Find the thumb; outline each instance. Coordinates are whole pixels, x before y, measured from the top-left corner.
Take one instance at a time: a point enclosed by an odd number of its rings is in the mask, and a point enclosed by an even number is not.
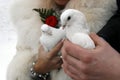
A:
[[[50,54],[51,58],[57,55],[58,55],[58,53],[62,47],[63,43],[63,41],[60,41],[50,52]]]
[[[106,43],[104,39],[100,37],[95,33],[90,33],[90,36],[94,42],[96,46],[100,46]]]

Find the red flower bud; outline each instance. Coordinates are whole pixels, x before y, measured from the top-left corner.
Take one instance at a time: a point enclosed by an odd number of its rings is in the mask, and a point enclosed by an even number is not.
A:
[[[54,16],[50,16],[46,18],[45,23],[46,24],[52,27],[56,27],[56,26],[58,22],[57,18]]]

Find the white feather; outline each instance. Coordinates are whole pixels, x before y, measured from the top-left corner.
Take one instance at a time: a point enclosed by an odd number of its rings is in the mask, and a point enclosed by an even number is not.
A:
[[[86,48],[90,49],[95,48],[94,42],[92,40],[89,36],[90,30],[89,26],[87,24],[86,18],[84,14],[81,12],[77,10],[73,9],[69,9],[65,11],[64,11],[61,16],[61,23],[63,27],[64,25],[66,33],[66,37],[72,42],[81,46],[84,48]]]
[[[45,24],[44,24],[41,26],[42,34],[40,38],[40,41],[43,46],[45,50],[45,51],[49,51],[50,50],[54,47],[55,47],[56,44],[65,37],[65,33],[64,30],[60,29],[57,29],[52,27]]]

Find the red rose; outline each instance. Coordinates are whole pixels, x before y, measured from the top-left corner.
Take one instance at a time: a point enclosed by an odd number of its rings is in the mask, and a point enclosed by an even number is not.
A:
[[[58,22],[57,18],[54,16],[50,16],[46,18],[45,23],[46,24],[52,27],[56,27],[56,26]]]

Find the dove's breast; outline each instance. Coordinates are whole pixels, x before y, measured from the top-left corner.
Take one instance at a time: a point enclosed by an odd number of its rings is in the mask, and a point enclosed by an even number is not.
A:
[[[91,49],[95,48],[95,45],[93,41],[89,36],[88,34],[84,33],[75,33],[70,39],[70,41],[74,43],[79,45],[84,48]]]

